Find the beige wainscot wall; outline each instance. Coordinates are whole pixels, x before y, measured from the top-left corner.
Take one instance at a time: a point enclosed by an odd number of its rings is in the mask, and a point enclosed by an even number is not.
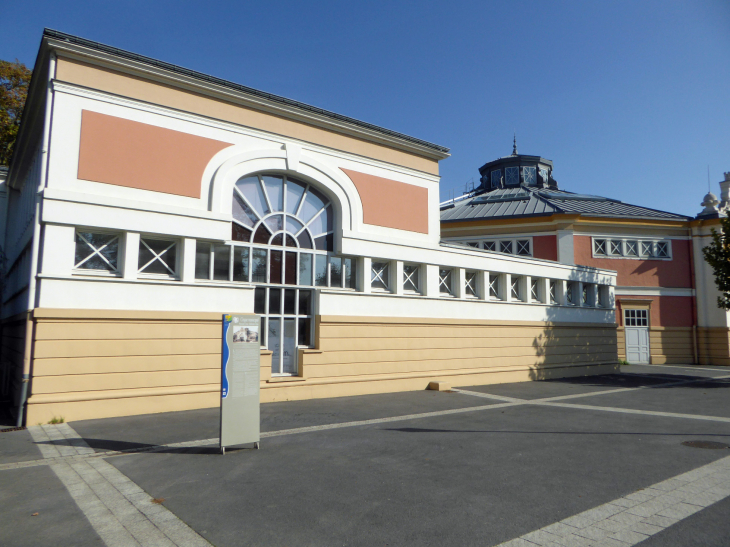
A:
[[[609,372],[616,369],[617,353],[616,325],[606,324],[560,324],[464,320],[318,316],[316,329],[317,349],[299,349],[300,377],[270,378],[271,351],[262,350],[261,401],[266,402],[426,389],[430,381],[446,381],[458,386],[520,381]],[[221,314],[207,313],[36,309],[34,314],[35,332],[31,393],[28,403],[27,424],[45,423],[54,417],[75,420],[214,407],[219,404]]]
[[[650,327],[649,327],[650,364],[682,364],[686,365],[696,363],[694,333],[692,327]],[[619,359],[626,360],[625,332],[624,327],[619,327],[617,332],[618,352]]]

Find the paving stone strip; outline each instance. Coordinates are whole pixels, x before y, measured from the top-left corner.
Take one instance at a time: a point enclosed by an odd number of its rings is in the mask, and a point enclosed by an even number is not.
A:
[[[177,546],[210,547],[209,543],[162,505],[153,503],[152,498],[117,469],[102,459],[87,457],[95,451],[67,424],[32,426],[28,429],[46,459],[59,460],[65,456],[65,461],[56,461],[49,465],[69,492],[94,529],[108,547],[147,546],[173,547]],[[74,460],[78,455],[86,458],[81,460]]]
[[[503,543],[499,547],[570,546],[581,547],[626,547],[636,544],[705,508],[730,496],[730,455],[688,472],[655,484],[602,505]]]

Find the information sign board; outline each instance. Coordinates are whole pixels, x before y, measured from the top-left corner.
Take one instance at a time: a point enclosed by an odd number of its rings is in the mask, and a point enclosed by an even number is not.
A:
[[[254,442],[257,449],[260,438],[260,316],[247,314],[224,314],[222,324],[221,415],[220,424],[220,440],[221,452],[225,454],[225,447]]]

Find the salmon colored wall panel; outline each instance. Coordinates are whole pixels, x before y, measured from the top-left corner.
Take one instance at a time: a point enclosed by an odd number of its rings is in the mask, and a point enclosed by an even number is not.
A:
[[[350,170],[342,169],[355,185],[363,204],[364,223],[378,226],[398,229],[427,234],[428,230],[428,189]]]
[[[691,288],[690,259],[691,261],[690,240],[671,240],[672,248],[672,260],[646,260],[595,258],[592,255],[592,238],[588,236],[575,236],[574,238],[574,255],[576,264],[617,271],[617,286],[624,286],[669,287],[674,288]]]
[[[650,327],[692,327],[692,297],[688,296],[624,296],[616,295],[617,310],[622,310],[617,315],[619,319],[619,325],[623,327],[623,311],[624,307],[629,308],[632,299],[644,301],[651,300],[650,313]]]
[[[557,261],[557,239],[555,235],[550,235],[546,236],[533,236],[533,256],[536,258]]]
[[[82,114],[78,178],[103,183],[196,198],[201,196],[201,180],[205,167],[213,156],[231,144],[120,118],[84,110]]]

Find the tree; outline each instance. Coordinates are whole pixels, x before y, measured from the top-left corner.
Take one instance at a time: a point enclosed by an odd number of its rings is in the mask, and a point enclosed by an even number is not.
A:
[[[17,60],[13,63],[0,59],[0,165],[9,165],[20,126],[22,114],[27,95],[32,72],[23,64]]]
[[[718,307],[726,310],[730,310],[730,217],[721,218],[721,233],[712,228],[712,243],[702,250],[706,261],[712,267],[714,272],[716,285],[722,294],[718,299]]]

